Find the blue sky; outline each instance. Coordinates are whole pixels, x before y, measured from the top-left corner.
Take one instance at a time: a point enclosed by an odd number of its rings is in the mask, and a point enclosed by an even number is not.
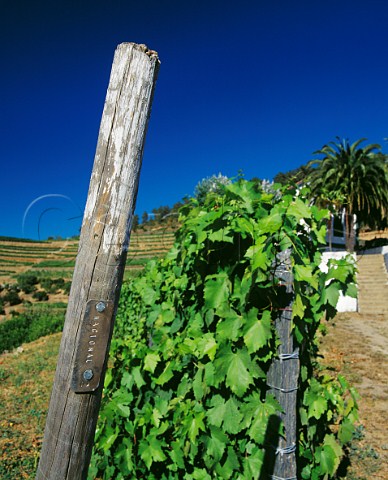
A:
[[[246,178],[257,177],[270,179],[279,172],[295,168],[311,159],[313,152],[338,136],[354,140],[366,136],[369,143],[380,143],[386,152],[388,132],[388,2],[381,0],[294,0],[241,0],[237,1],[199,0],[108,0],[0,1],[0,55],[2,70],[0,81],[1,200],[0,235],[37,237],[77,235],[85,203],[103,106],[115,47],[122,42],[129,41],[146,44],[159,53],[161,64],[147,137],[137,204],[139,215],[161,205],[171,205],[186,195],[191,195],[198,181],[213,174],[235,176],[241,168]]]

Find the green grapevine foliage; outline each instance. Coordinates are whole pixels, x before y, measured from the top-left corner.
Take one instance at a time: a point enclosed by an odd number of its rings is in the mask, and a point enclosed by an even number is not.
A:
[[[332,261],[326,274],[321,272],[319,247],[325,243],[325,223],[328,213],[308,204],[308,191],[289,188],[277,193],[262,193],[254,183],[241,180],[225,186],[222,194],[208,194],[204,205],[195,200],[182,208],[182,226],[177,234],[175,245],[164,260],[149,263],[142,275],[123,286],[111,351],[112,364],[107,373],[103,400],[89,478],[206,480],[215,479],[255,480],[265,472],[266,435],[269,418],[280,410],[278,403],[267,391],[266,375],[277,350],[278,340],[273,325],[280,308],[287,304],[287,298],[274,275],[278,252],[290,249],[294,282],[293,329],[300,351],[298,476],[308,479],[333,478],[343,456],[343,446],[350,440],[357,415],[355,394],[343,378],[333,379],[320,372],[316,361],[318,345],[316,336],[322,316],[333,317],[340,290],[349,295],[355,296],[354,267],[348,260]]]

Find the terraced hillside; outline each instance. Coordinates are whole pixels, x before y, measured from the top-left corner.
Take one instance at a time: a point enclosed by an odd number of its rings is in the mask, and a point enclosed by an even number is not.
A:
[[[163,229],[155,229],[147,232],[134,232],[131,236],[130,246],[127,257],[125,277],[129,276],[133,271],[143,268],[145,262],[152,258],[162,258],[170,249],[174,241],[174,231],[167,231]]]
[[[48,269],[55,276],[61,275],[70,278],[73,272],[74,264],[78,249],[78,242],[74,240],[37,242],[4,240],[0,240],[0,283],[13,283],[16,276],[29,270],[35,271]]]
[[[78,249],[78,241],[74,239],[57,241],[58,240],[40,242],[20,241],[10,239],[0,240],[0,286],[16,286],[18,276],[27,272],[36,275],[39,279],[63,279],[70,282],[73,272]],[[174,240],[174,232],[164,229],[156,228],[152,230],[133,232],[127,259],[125,278],[129,277],[135,272],[143,268],[145,263],[152,258],[161,258],[171,247]],[[21,304],[13,305],[3,301],[5,314],[9,314],[10,310],[23,311],[26,305],[35,301],[32,295],[22,291],[18,294],[23,301]],[[59,287],[58,291],[50,294],[47,302],[67,302],[67,293]],[[3,289],[0,293],[0,301],[5,296],[7,289]],[[41,280],[36,289],[42,290]],[[0,313],[0,319],[5,316]]]

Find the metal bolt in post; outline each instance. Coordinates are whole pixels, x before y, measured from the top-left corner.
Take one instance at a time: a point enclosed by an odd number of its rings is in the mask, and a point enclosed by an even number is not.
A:
[[[105,310],[106,306],[104,302],[101,301],[96,304],[96,310],[100,313],[101,313]]]
[[[83,376],[84,380],[89,381],[93,378],[94,374],[92,370],[90,369],[88,369],[84,371]]]

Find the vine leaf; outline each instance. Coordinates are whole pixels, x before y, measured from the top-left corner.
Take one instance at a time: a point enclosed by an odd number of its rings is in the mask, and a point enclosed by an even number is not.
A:
[[[343,444],[345,444],[351,441],[352,440],[355,429],[354,423],[349,419],[347,417],[342,423],[339,429],[338,436],[338,437]]]
[[[318,288],[318,278],[314,277],[312,272],[311,267],[310,267],[303,265],[295,264],[294,269],[295,279],[299,281],[304,281],[310,284],[314,289]]]
[[[255,448],[251,455],[247,456],[245,460],[247,468],[250,472],[243,478],[259,478],[261,474],[263,465],[264,457],[264,449]]]
[[[251,366],[251,358],[246,350],[241,349],[233,353],[231,352],[227,355],[225,355],[224,360],[228,366],[226,376],[226,385],[238,396],[242,396],[253,382],[253,378],[249,370]]]
[[[265,268],[266,268],[267,265],[269,261],[267,253],[263,251],[265,245],[263,244],[255,244],[247,249],[245,256],[246,258],[250,259],[252,267],[252,269]]]
[[[303,315],[306,307],[305,306],[303,302],[302,298],[300,294],[297,294],[296,293],[294,302],[292,306],[292,316],[295,317],[303,318]]]
[[[219,428],[215,427],[210,427],[211,435],[206,442],[207,451],[208,455],[214,458],[215,461],[219,461],[222,457],[228,442],[228,438],[226,434]]]
[[[143,378],[143,377],[140,372],[140,367],[136,367],[132,369],[132,374],[136,385],[139,389],[146,384],[146,383]]]
[[[267,344],[269,340],[272,336],[271,327],[271,315],[269,310],[265,311],[260,319],[258,319],[258,311],[255,307],[248,312],[246,319],[246,326],[244,330],[244,342],[247,347],[249,353],[254,353]]]
[[[224,242],[233,243],[233,231],[231,236],[230,233],[231,235],[230,229],[226,228],[226,229],[217,230],[210,233],[208,238],[212,241]]]
[[[299,222],[299,220],[311,218],[311,211],[308,205],[300,199],[296,198],[289,206],[287,210],[287,214],[294,216]]]
[[[203,420],[205,416],[205,412],[201,412],[197,413],[189,419],[188,432],[188,436],[191,442],[194,443],[196,442],[196,438],[198,435],[200,430],[205,431],[206,429]]]
[[[335,283],[331,283],[327,288],[325,288],[322,294],[323,301],[330,304],[334,309],[337,305],[340,293],[340,291],[338,287]]]
[[[312,390],[307,390],[304,396],[304,403],[308,408],[308,416],[316,418],[317,420],[326,412],[327,408],[327,401],[320,393],[317,389],[321,388],[317,380],[313,379],[311,381]]]
[[[282,216],[280,212],[274,212],[274,214],[272,214],[266,217],[262,218],[259,222],[259,228],[261,233],[274,233],[280,230],[281,226],[282,226],[283,220]]]
[[[207,416],[210,424],[214,425],[216,427],[220,427],[224,419],[225,413],[225,400],[219,395],[214,395],[211,400],[210,403],[211,408],[207,412]]]
[[[242,317],[232,310],[231,310],[229,315],[224,319],[220,321],[217,325],[217,337],[221,340],[229,340],[234,341],[238,338],[240,333],[240,329],[243,323],[242,321]]]
[[[160,360],[160,356],[156,353],[148,353],[145,358],[144,361],[144,370],[154,373],[154,371],[157,365]]]
[[[162,373],[155,381],[156,384],[161,385],[165,384],[167,382],[172,378],[174,374],[173,371],[174,367],[174,363],[172,362],[168,362],[165,368]]]
[[[239,410],[237,402],[235,398],[231,397],[225,404],[225,410],[224,414],[223,427],[226,432],[233,434],[237,434],[240,430],[240,424],[243,417]]]
[[[220,272],[222,273],[207,276],[206,279],[204,289],[205,306],[208,310],[213,308],[216,310],[223,306],[227,303],[230,291],[230,281],[226,272]]]
[[[149,469],[153,462],[162,462],[167,458],[163,452],[162,448],[162,443],[156,437],[152,436],[148,436],[146,440],[141,440],[139,447],[139,452],[142,459],[145,463]]]
[[[213,334],[209,332],[209,333],[204,334],[202,338],[200,338],[197,344],[197,349],[199,358],[201,358],[207,354],[209,356],[210,360],[214,360],[214,358],[218,346],[214,338]]]
[[[219,464],[217,465],[216,470],[217,474],[223,479],[227,479],[231,478],[234,470],[238,470],[240,466],[237,456],[232,447],[228,447],[228,453],[227,458],[225,462],[222,466]]]
[[[259,444],[264,442],[270,415],[276,415],[281,409],[281,408],[277,401],[271,396],[267,397],[265,402],[262,402],[259,395],[255,391],[248,399],[247,403],[244,404],[244,414],[243,427],[248,426],[248,434],[250,438]],[[272,432],[274,435],[276,432]]]
[[[150,287],[146,287],[142,292],[142,298],[146,306],[147,305],[152,305],[154,304],[157,297],[157,292]]]
[[[353,298],[357,298],[358,294],[358,290],[357,285],[353,283],[349,283],[347,286],[346,293],[347,296],[349,296]]]
[[[196,400],[200,400],[203,398],[204,394],[204,390],[203,379],[202,380],[204,368],[199,368],[197,372],[194,377],[193,384],[193,390],[194,396]]]
[[[173,462],[176,466],[177,467],[183,469],[185,468],[184,457],[184,452],[182,451],[181,444],[179,441],[173,441],[171,444],[172,449],[169,453],[170,456]]]
[[[318,449],[316,455],[317,459],[320,464],[322,473],[332,475],[335,473],[338,467],[343,453],[341,448],[336,441],[333,435],[327,434],[324,439],[323,447]]]

